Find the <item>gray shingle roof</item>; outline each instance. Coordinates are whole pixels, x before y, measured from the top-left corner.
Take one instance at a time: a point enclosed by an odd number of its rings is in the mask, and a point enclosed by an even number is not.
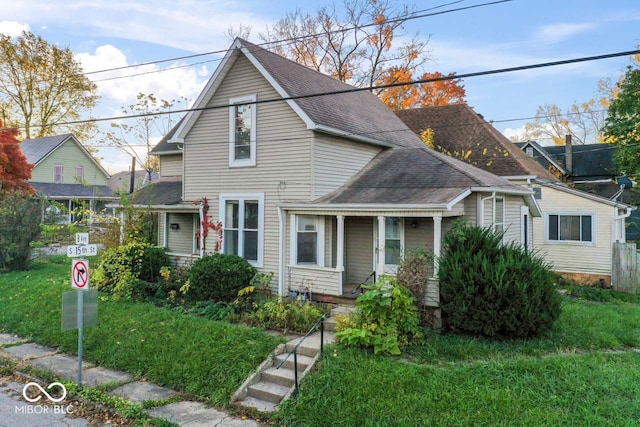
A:
[[[487,187],[515,191],[523,191],[523,188],[493,174],[429,149],[421,148],[383,151],[360,172],[342,187],[333,192],[314,201],[314,204],[336,203],[387,204],[444,204],[448,203],[467,190],[473,187]]]
[[[182,181],[157,181],[142,187],[135,195],[135,197],[132,202],[136,205],[176,205],[182,203]]]
[[[439,152],[464,153],[471,151],[468,162],[480,168],[501,176],[513,176],[534,175],[543,179],[556,180],[554,176],[537,162],[527,156],[512,142],[503,135],[466,104],[449,105],[396,111],[396,114],[418,135],[427,128],[433,129],[434,146]]]
[[[173,136],[184,120],[184,115],[169,131],[152,149],[150,152],[150,154],[160,155],[164,153],[172,153],[178,150],[178,144],[168,142]]]
[[[49,198],[95,198],[99,199],[104,198],[109,199],[113,198],[113,192],[107,185],[92,185],[86,186],[82,184],[62,184],[48,183],[30,182],[30,185],[38,192],[44,194]]]
[[[66,134],[54,136],[23,140],[20,144],[20,148],[29,163],[37,164],[53,151],[61,145],[67,140],[72,137],[72,134]]]

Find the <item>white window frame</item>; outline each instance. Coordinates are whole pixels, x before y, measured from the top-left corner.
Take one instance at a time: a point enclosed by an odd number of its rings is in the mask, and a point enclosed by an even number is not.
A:
[[[64,182],[64,165],[62,164],[56,164],[55,166],[54,164],[54,169],[53,173],[54,183],[59,184]],[[58,176],[57,172],[58,168],[60,171],[60,175],[59,173],[60,178],[58,181],[57,176]]]
[[[77,165],[75,169],[75,178],[80,180],[81,181],[85,180],[84,179],[84,166],[82,165]],[[80,170],[80,174],[79,172]]]
[[[534,153],[533,152],[533,148],[529,146],[527,147],[526,147],[525,151],[527,156],[532,157],[533,157]]]
[[[256,166],[256,116],[257,104],[255,104],[258,95],[254,94],[245,96],[230,98],[229,101],[229,167],[249,167]],[[235,106],[239,104],[251,104],[251,117],[250,140],[250,159],[235,159],[235,139],[236,135],[235,128]]]
[[[324,216],[320,216],[311,214],[307,214],[303,215],[293,215],[292,226],[290,230],[291,236],[291,252],[290,261],[292,265],[305,266],[313,266],[324,267],[325,263],[325,223]],[[312,217],[315,222],[317,237],[316,247],[317,255],[316,263],[301,263],[297,261],[298,245],[298,225],[300,216],[305,216]]]
[[[544,224],[545,230],[545,243],[550,244],[565,244],[587,246],[595,246],[596,242],[596,216],[595,212],[589,211],[590,212],[578,211],[562,211],[560,212],[546,212]],[[591,217],[591,241],[575,240],[551,240],[549,236],[550,216],[580,216],[578,217],[587,216]],[[582,229],[579,234],[582,238]],[[560,229],[558,227],[558,233],[560,233]],[[582,221],[580,225],[582,228]]]
[[[263,267],[264,241],[264,193],[221,193],[219,197],[219,215],[223,230],[226,230],[226,201],[238,201],[239,205],[238,232],[238,255],[242,257],[244,246],[244,239],[243,235],[244,227],[244,205],[245,201],[249,201],[258,200],[258,240],[257,261],[249,260],[250,264],[258,268]],[[225,254],[226,239],[223,238],[222,246],[220,252]]]

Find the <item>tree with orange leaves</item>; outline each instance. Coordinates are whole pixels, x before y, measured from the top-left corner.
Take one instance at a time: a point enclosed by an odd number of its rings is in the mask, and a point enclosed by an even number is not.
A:
[[[17,138],[18,133],[18,129],[2,129],[3,124],[0,120],[0,195],[4,194],[9,191],[16,191],[24,193],[33,193],[34,191],[28,182],[31,177],[31,173],[33,165],[28,163],[24,155],[19,147],[19,142]]]
[[[464,103],[466,94],[464,86],[459,79],[453,79],[454,73],[449,74],[445,80],[443,73],[436,72],[432,73],[424,73],[419,80],[427,82],[407,85],[395,86],[382,89],[378,95],[385,104],[392,110],[397,110]],[[409,82],[413,81],[413,76],[410,70],[403,70],[392,66],[378,83],[378,85],[394,84],[404,82]]]

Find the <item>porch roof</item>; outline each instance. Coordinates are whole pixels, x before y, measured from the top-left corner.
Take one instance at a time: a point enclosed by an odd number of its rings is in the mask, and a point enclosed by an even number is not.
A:
[[[309,203],[313,205],[346,204],[383,205],[419,205],[426,209],[451,209],[452,203],[456,203],[469,195],[471,191],[494,191],[515,194],[530,195],[531,191],[488,172],[424,147],[425,148],[387,150],[381,153],[360,172],[344,185],[336,190]]]

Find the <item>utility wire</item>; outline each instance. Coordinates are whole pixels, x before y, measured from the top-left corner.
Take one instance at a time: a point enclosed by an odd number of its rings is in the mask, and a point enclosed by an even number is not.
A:
[[[599,60],[632,55],[640,53],[640,49],[627,51],[584,57],[527,65],[454,75],[400,82],[364,87],[351,87],[347,89],[276,98],[272,98],[248,102],[245,104],[264,104],[325,96],[334,96],[358,92],[430,83],[434,82],[508,73],[527,70]],[[130,119],[169,114],[176,114],[210,110],[224,108],[228,108],[229,104],[220,104],[210,106],[181,109],[169,111],[164,111],[97,118],[52,123],[45,126],[57,126]],[[42,125],[37,125],[32,128],[44,127]],[[1,131],[11,128],[0,128]],[[16,128],[24,129],[24,126]]]
[[[426,12],[466,1],[467,0],[459,0],[412,12],[407,16],[399,16],[391,19],[387,19],[380,23],[370,23],[358,26],[343,28],[325,32],[261,43],[255,45],[260,46],[269,46],[276,47],[289,45],[301,40],[333,34],[342,33],[385,24],[411,20],[451,13],[476,8],[498,4],[513,1],[511,0],[501,0],[436,12],[421,14],[422,12]],[[135,64],[82,73],[86,76],[89,75],[145,66],[196,58],[218,54],[226,54],[230,49],[223,49],[203,53],[188,55]],[[179,68],[192,66],[221,60],[217,58],[211,60],[180,66]],[[117,77],[115,78],[123,78],[152,73],[150,72]],[[151,72],[160,72],[168,69],[156,70]],[[178,68],[179,67],[172,67],[167,70]]]

